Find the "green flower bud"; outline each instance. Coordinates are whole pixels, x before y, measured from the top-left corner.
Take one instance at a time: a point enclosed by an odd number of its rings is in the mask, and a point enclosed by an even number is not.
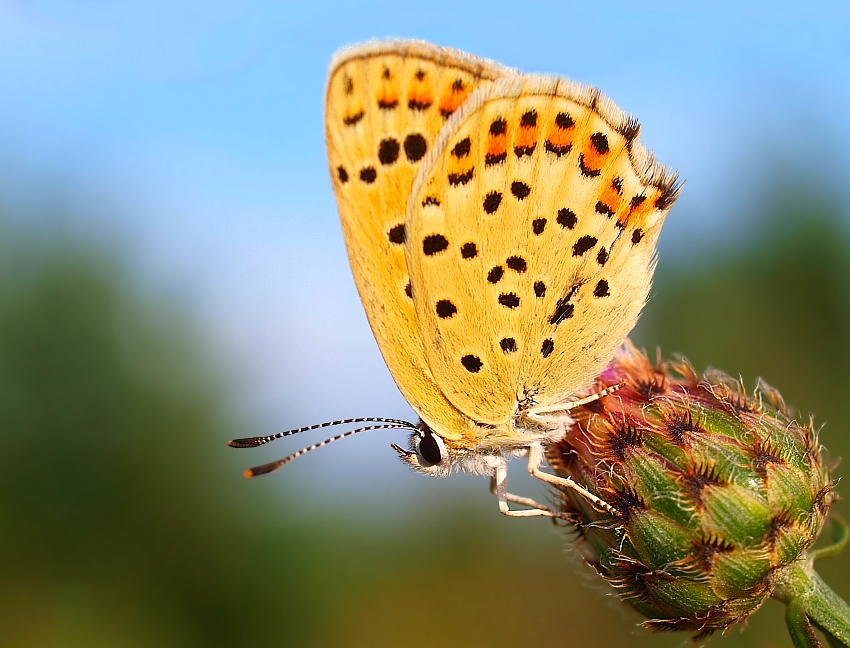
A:
[[[584,559],[615,587],[621,598],[649,619],[644,625],[658,629],[681,629],[704,635],[744,619],[774,594],[789,568],[804,558],[820,532],[835,494],[812,421],[801,422],[785,405],[779,393],[762,382],[751,395],[738,382],[715,370],[700,377],[686,361],[653,363],[628,343],[588,393],[621,384],[615,392],[571,411],[575,423],[562,441],[549,447],[547,458],[557,475],[571,477],[616,508],[616,515],[600,510],[568,488],[558,492],[558,507],[574,521]]]

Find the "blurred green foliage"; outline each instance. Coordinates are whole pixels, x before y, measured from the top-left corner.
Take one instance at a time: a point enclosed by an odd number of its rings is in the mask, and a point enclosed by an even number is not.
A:
[[[778,197],[749,218],[748,227],[755,225],[755,237],[732,241],[728,248],[709,250],[686,267],[671,267],[661,259],[661,270],[653,291],[654,295],[639,326],[639,339],[649,344],[661,346],[665,353],[682,353],[700,370],[710,365],[734,375],[741,375],[751,387],[759,375],[781,391],[788,402],[804,412],[816,412],[818,421],[830,423],[823,434],[840,442],[850,421],[845,402],[850,381],[846,369],[850,364],[850,245],[847,234],[848,220],[837,205],[822,201],[817,192],[802,193],[779,192]],[[686,216],[673,211],[672,218]]]
[[[41,241],[6,235],[0,265],[0,493],[2,576],[0,583],[0,634],[3,646],[210,646],[262,641],[273,617],[263,610],[270,602],[291,610],[294,618],[315,619],[309,599],[279,585],[311,568],[300,552],[317,541],[292,530],[273,564],[251,565],[254,554],[275,537],[245,526],[215,464],[214,448],[226,434],[228,415],[221,404],[222,385],[216,385],[187,324],[167,308],[144,296],[122,267],[98,251],[64,240]],[[287,633],[299,638],[306,630],[295,622]]]
[[[118,260],[105,251],[73,239],[29,235],[0,223],[0,644],[13,647],[182,646],[442,646],[681,645],[683,636],[652,636],[633,628],[638,619],[609,597],[607,588],[561,550],[565,536],[540,520],[506,520],[494,513],[480,520],[459,501],[425,513],[408,524],[374,526],[353,514],[331,509],[310,514],[260,490],[237,488],[242,479],[222,442],[251,432],[234,414],[226,372],[182,309],[146,292]],[[637,343],[687,354],[699,370],[710,364],[753,382],[760,374],[782,391],[788,402],[828,423],[821,437],[834,458],[848,453],[847,368],[850,357],[850,250],[840,209],[805,195],[785,195],[756,215],[758,235],[677,266],[662,259],[656,288],[637,335]],[[790,645],[781,622],[781,606],[771,603],[753,617],[747,631],[712,641],[737,646]],[[839,593],[850,599],[850,558],[844,555],[822,572]]]

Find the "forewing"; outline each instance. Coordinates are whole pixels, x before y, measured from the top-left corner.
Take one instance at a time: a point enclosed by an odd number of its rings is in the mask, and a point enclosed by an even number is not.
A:
[[[476,87],[511,71],[493,63],[456,51],[412,41],[384,41],[342,50],[332,61],[326,92],[326,141],[331,176],[354,278],[379,348],[401,392],[420,416],[447,436],[462,434],[462,426],[468,423],[446,399],[427,366],[413,304],[404,250],[406,238],[405,212],[415,175],[430,149],[439,130]]]

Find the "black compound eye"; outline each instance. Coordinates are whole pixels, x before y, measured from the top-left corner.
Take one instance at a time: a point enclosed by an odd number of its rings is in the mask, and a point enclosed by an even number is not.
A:
[[[430,430],[426,430],[423,435],[418,444],[417,450],[419,455],[430,465],[439,464],[442,460],[442,455],[439,443]]]

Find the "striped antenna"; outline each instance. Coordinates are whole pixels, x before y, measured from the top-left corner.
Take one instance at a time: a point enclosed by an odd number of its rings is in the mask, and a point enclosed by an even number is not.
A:
[[[235,448],[252,448],[261,446],[277,439],[312,430],[341,425],[366,422],[386,423],[411,427],[415,427],[414,424],[401,420],[376,417],[362,417],[356,418],[342,419],[285,431],[271,435],[236,439],[228,442],[229,446]]]
[[[416,428],[407,422],[401,421],[402,425],[378,425],[368,426],[348,431],[317,443],[296,452],[282,459],[275,461],[250,469],[245,472],[246,477],[254,477],[272,472],[280,468],[295,459],[305,454],[328,444],[364,431],[384,429],[400,429],[415,432]]]

